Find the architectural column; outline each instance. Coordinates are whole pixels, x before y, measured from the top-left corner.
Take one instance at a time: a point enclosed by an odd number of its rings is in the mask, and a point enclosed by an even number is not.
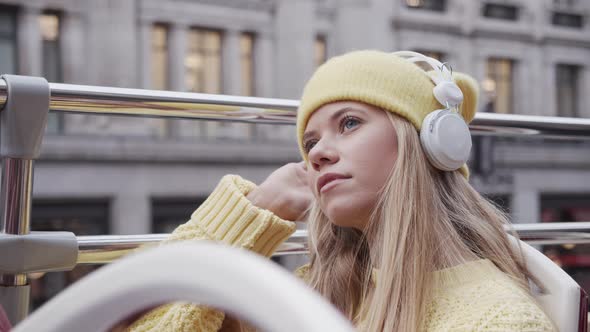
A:
[[[468,73],[480,84],[486,79],[486,70],[487,60],[488,60],[486,56],[481,54],[476,54],[472,59],[472,72]],[[481,98],[478,98],[478,103],[477,110],[481,110],[486,104],[489,100],[485,95],[484,91],[482,90]],[[472,44],[475,48],[474,53],[477,53],[477,49],[476,44]]]
[[[523,110],[522,114],[545,115],[546,111],[544,96],[547,90],[543,87],[545,74],[547,70],[544,65],[544,55],[542,50],[542,46],[534,45],[528,53],[526,58],[530,68],[527,78],[525,80],[524,84],[528,84],[531,88],[527,93],[530,95],[528,109]],[[538,85],[531,84],[531,82],[539,82]]]
[[[462,33],[465,37],[463,38],[470,38],[473,33],[477,20],[479,16],[479,11],[481,4],[475,1],[461,1],[460,5],[462,9],[462,13],[461,17],[462,23],[460,27]]]
[[[187,52],[188,27],[183,24],[174,24],[170,26],[168,39],[169,37],[169,54],[168,61],[169,83],[168,85],[171,90],[178,91],[186,91],[186,84],[185,79],[186,75],[185,60]]]
[[[229,29],[224,31],[222,38],[222,73],[223,93],[231,95],[241,95],[241,65],[240,42],[240,31]]]
[[[543,89],[546,93],[544,95],[544,107],[542,107],[538,115],[553,116],[557,116],[558,114],[557,104],[556,75],[556,63],[552,61],[544,61],[545,66],[544,71],[546,73],[545,78],[542,83]]]
[[[18,43],[18,74],[23,75],[42,76],[42,45],[40,29],[39,17],[41,13],[40,9],[29,7],[23,7],[19,12],[17,27]]]
[[[473,48],[474,48],[472,39],[468,37],[463,37],[456,40],[458,47],[452,49],[451,54],[452,58],[447,60],[449,61],[456,60],[458,71],[466,73],[474,77],[476,68],[475,59]],[[477,82],[481,84],[481,81]]]
[[[514,114],[527,114],[532,111],[530,98],[523,98],[518,96],[530,96],[530,92],[533,88],[533,86],[529,80],[529,75],[532,65],[524,56],[513,61],[513,100]]]
[[[256,96],[270,98],[274,97],[276,93],[275,88],[274,73],[274,69],[276,61],[274,54],[274,44],[272,31],[269,30],[257,31],[254,37],[253,54],[253,76],[254,92]],[[273,136],[271,127],[277,127],[275,126],[252,125],[254,139],[267,139]]]
[[[278,0],[276,4],[275,18],[276,26],[275,30],[276,42],[275,48],[276,52],[276,97],[283,98],[299,98],[304,85],[311,75],[315,66],[314,62],[315,20],[315,1],[309,0]]]
[[[85,67],[87,64],[87,56],[86,52],[84,30],[85,32],[84,20],[81,12],[66,12],[63,16],[61,22],[61,35],[60,40],[61,42],[63,74],[65,83],[78,84],[83,84],[88,83]]]
[[[590,95],[586,92],[590,91],[590,63],[586,62],[584,66],[580,68],[579,77],[578,96],[579,94],[578,101],[578,107],[579,117],[590,118],[590,108],[586,106],[590,103]]]
[[[115,196],[111,210],[110,227],[111,233],[119,235],[140,234],[147,234],[151,233],[151,202],[149,196],[146,196],[146,192],[139,192],[135,193],[131,192],[126,193],[124,192]]]
[[[221,61],[222,65],[221,67],[222,75],[223,93],[231,95],[242,95],[241,85],[242,81],[240,37],[241,31],[233,29],[228,29],[223,32],[222,39]],[[214,132],[217,138],[251,139],[252,125],[226,122],[210,123],[208,127],[209,132]]]
[[[314,0],[277,0],[275,14],[275,68],[276,97],[281,98],[296,99],[300,98],[304,85],[310,77],[315,68],[314,57],[314,45],[316,34],[316,15],[315,11],[316,5]],[[294,127],[290,126],[279,126],[270,130],[273,138],[285,141],[292,141],[296,138]]]
[[[396,34],[393,33],[391,18],[393,16],[394,8],[394,1],[370,1],[370,16],[372,19],[372,24],[368,24],[367,27],[371,27],[373,31],[369,31],[369,34],[372,38],[369,46],[370,48],[381,49],[385,51],[395,51],[394,46],[398,44],[398,42],[395,38]]]
[[[275,60],[273,52],[273,41],[271,32],[263,31],[259,31],[255,36],[253,53],[254,65],[254,90],[257,97],[274,97],[276,93],[274,90],[274,74],[273,76]]]
[[[152,56],[152,30],[154,23],[153,21],[145,19],[141,19],[139,23],[139,34],[138,32],[140,50],[139,55],[139,63],[138,67],[139,73],[139,86],[145,89],[149,89],[153,88],[152,83]]]
[[[513,223],[535,223],[540,222],[540,200],[538,191],[527,188],[520,188],[516,185],[511,204]]]

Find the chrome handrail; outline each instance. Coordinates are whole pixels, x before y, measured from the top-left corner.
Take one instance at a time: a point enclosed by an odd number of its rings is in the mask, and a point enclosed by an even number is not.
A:
[[[109,263],[136,250],[155,246],[167,238],[169,234],[149,234],[145,235],[120,235],[78,236],[79,253],[77,264],[102,264]],[[537,245],[570,244],[590,244],[590,222],[560,222],[558,223],[514,224],[506,228],[507,232],[512,228],[522,239],[530,244]],[[280,246],[273,256],[281,256],[303,254],[308,253],[307,240],[308,234],[306,230],[297,230],[287,241]]]
[[[139,89],[53,83],[49,83],[51,92],[50,111],[94,114],[180,118],[279,124],[295,124],[296,114],[299,102],[295,100],[222,95]],[[480,135],[493,135],[535,137],[590,139],[590,119],[487,113],[478,113],[470,125],[471,132]],[[5,106],[8,95],[6,82],[0,79],[0,110]]]

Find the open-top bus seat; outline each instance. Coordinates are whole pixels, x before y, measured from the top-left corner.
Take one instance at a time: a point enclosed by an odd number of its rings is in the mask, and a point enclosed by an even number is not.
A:
[[[527,266],[532,275],[540,281],[546,292],[533,292],[538,302],[554,323],[560,332],[587,332],[588,320],[588,314],[587,310],[588,298],[583,289],[563,270],[546,256],[531,246],[521,240],[520,243]]]
[[[222,309],[250,322],[263,331],[299,332],[355,331],[349,321],[330,304],[291,274],[277,265],[251,252],[212,243],[199,242],[171,244],[131,255],[96,271],[69,287],[44,305],[14,328],[13,332],[105,331],[124,318],[149,307],[179,300],[205,304]]]

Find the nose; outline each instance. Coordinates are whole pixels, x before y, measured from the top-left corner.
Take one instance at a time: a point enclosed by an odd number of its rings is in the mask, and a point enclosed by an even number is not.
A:
[[[320,171],[323,166],[335,163],[339,160],[339,156],[336,148],[332,145],[325,139],[320,139],[309,152],[308,157],[310,163],[312,167],[315,171]]]

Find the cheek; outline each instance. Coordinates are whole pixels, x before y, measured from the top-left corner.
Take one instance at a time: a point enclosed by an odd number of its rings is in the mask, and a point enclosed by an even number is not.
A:
[[[397,159],[397,143],[394,136],[384,140],[381,133],[375,137],[368,137],[360,144],[356,148],[357,153],[353,154],[352,161],[354,165],[355,172],[362,190],[374,192],[379,191],[386,182]]]

